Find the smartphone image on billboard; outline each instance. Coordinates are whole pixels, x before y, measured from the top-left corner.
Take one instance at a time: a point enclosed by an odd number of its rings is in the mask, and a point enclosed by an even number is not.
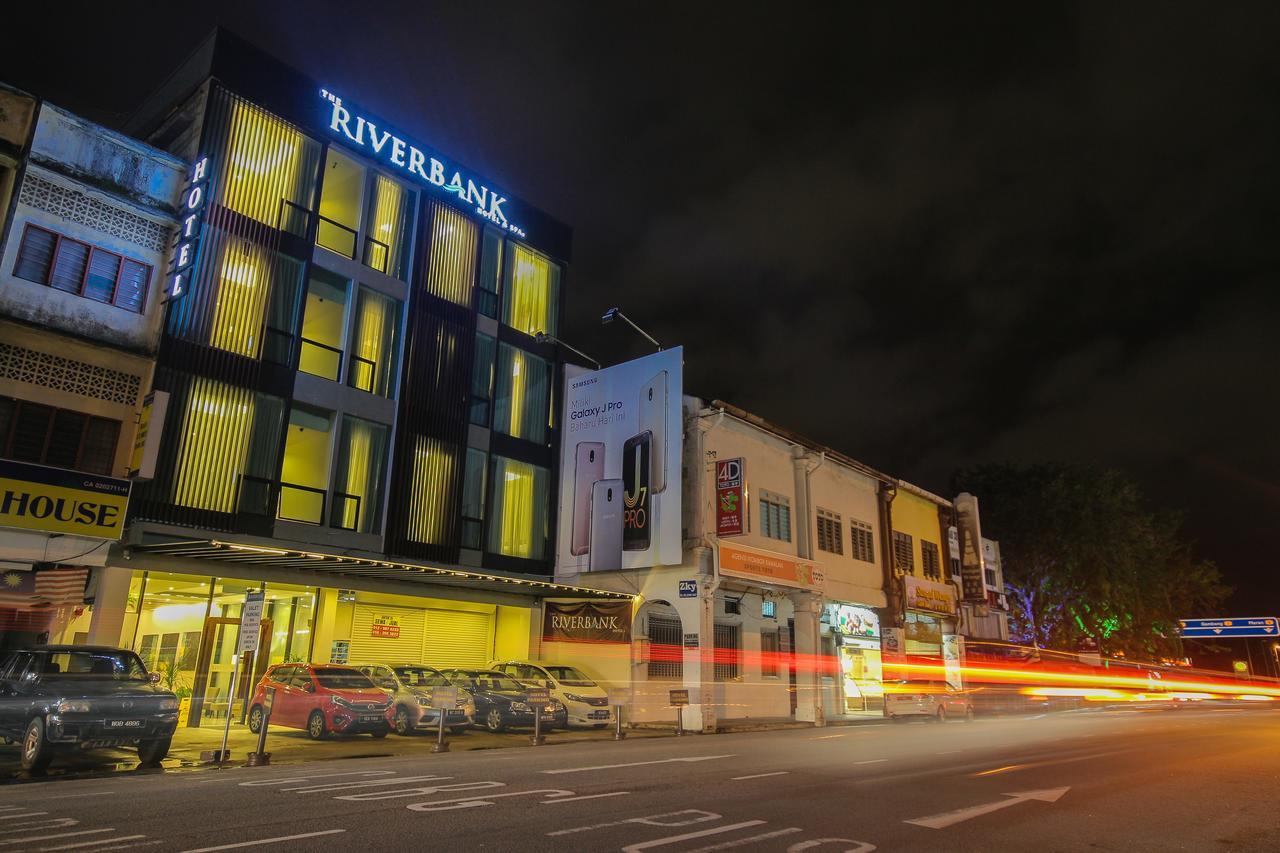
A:
[[[650,464],[649,485],[651,493],[662,493],[666,487],[666,435],[668,396],[668,371],[662,370],[641,388],[639,404],[639,431],[650,433]]]
[[[591,489],[589,571],[618,570],[622,568],[622,535],[623,480],[619,479],[596,480]]]
[[[627,551],[648,550],[651,540],[650,481],[652,434],[647,430],[625,441],[623,455],[624,507],[623,514],[623,549]]]
[[[578,556],[589,552],[591,540],[591,530],[590,519],[593,484],[604,479],[604,454],[605,446],[603,442],[581,442],[576,445],[573,502],[573,510],[571,522],[571,554]]]

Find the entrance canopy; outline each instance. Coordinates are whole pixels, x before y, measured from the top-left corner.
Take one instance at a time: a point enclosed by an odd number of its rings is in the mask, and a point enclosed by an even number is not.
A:
[[[316,573],[318,585],[340,585],[343,577],[397,581],[420,586],[419,594],[446,594],[450,589],[500,593],[538,598],[547,597],[571,597],[585,599],[631,600],[632,594],[592,589],[556,583],[527,576],[476,569],[412,563],[380,557],[330,553],[313,549],[299,550],[249,543],[222,540],[167,537],[145,534],[142,542],[128,546],[128,552],[187,560],[236,564],[245,569],[258,566],[276,569],[293,569]],[[208,572],[217,574],[217,569],[210,565]]]

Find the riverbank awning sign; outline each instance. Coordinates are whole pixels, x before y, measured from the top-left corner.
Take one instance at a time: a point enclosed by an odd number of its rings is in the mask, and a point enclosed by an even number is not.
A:
[[[130,481],[61,469],[0,459],[0,526],[51,533],[68,534],[115,540],[121,539],[130,491]]]

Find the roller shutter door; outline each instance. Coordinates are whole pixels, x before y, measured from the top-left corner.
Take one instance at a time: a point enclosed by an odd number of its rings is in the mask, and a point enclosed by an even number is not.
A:
[[[483,667],[491,660],[493,635],[493,614],[480,612],[430,609],[426,611],[426,623],[423,647],[423,661],[429,665],[441,667],[455,666],[468,667]]]
[[[350,664],[381,663],[421,663],[424,631],[424,610],[418,609],[357,603],[354,607],[352,631],[349,653]],[[387,636],[395,632],[385,625],[376,625],[375,620],[388,617],[395,620],[399,636]]]

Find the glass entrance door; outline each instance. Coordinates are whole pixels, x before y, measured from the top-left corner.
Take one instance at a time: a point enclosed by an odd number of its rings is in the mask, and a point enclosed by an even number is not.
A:
[[[224,721],[228,712],[228,701],[241,620],[227,617],[211,617],[206,620],[196,667],[191,707],[187,725],[193,727]],[[234,702],[230,710],[235,720],[243,721],[248,697],[270,658],[270,646],[273,634],[271,620],[263,619],[259,629],[259,651],[246,653],[241,658]]]

